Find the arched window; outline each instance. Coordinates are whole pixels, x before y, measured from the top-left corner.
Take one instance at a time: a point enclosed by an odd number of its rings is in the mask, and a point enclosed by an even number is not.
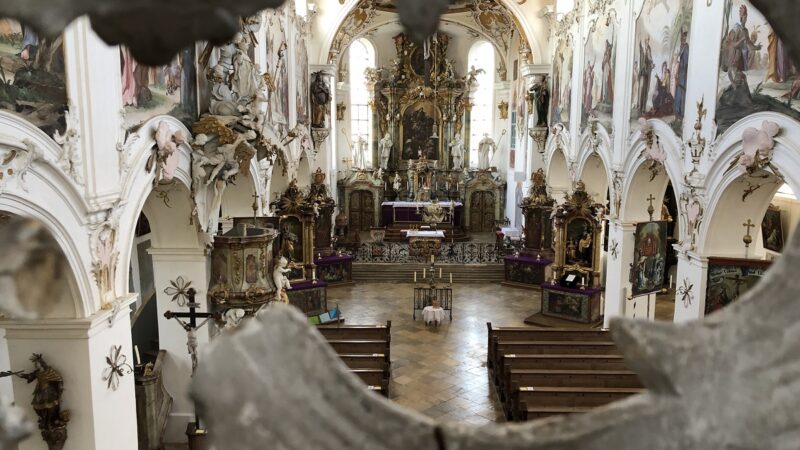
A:
[[[365,69],[375,68],[375,51],[371,43],[365,39],[358,39],[349,46],[349,70],[351,125],[351,142],[356,143],[359,137],[366,140],[371,150],[372,138],[371,134],[372,128],[372,119],[369,104],[370,96],[366,86]],[[364,167],[372,167],[372,152],[368,151]]]
[[[477,167],[478,161],[478,145],[485,134],[492,135],[493,130],[494,110],[493,106],[494,86],[495,53],[493,45],[486,41],[479,41],[472,45],[468,56],[469,66],[466,70],[476,69],[483,69],[483,72],[476,76],[477,87],[472,94],[472,106],[470,118],[470,167]]]

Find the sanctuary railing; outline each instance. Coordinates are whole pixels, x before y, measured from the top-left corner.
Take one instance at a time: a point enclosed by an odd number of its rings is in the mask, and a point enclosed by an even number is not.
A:
[[[441,252],[437,257],[438,263],[451,264],[493,264],[502,262],[498,255],[497,245],[493,243],[482,243],[457,242],[453,243],[442,243]],[[421,258],[409,254],[409,248],[408,243],[378,242],[376,243],[360,243],[353,252],[354,262],[359,263],[419,263]]]

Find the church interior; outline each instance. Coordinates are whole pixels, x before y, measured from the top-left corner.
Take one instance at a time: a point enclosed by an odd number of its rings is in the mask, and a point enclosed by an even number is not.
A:
[[[253,0],[190,2],[67,0],[50,5],[9,0],[0,5],[0,368],[0,450],[169,450],[487,448],[572,449],[797,449],[800,397],[797,381],[800,305],[795,300],[800,239],[791,240],[800,218],[800,43],[800,6],[792,0]]]

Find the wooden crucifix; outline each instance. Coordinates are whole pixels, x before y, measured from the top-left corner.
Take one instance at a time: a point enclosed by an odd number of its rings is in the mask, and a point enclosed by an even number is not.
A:
[[[208,312],[198,312],[197,309],[201,305],[195,301],[196,290],[193,288],[189,288],[186,294],[188,298],[188,304],[189,312],[178,312],[166,311],[163,316],[168,319],[175,319],[187,333],[187,349],[192,361],[192,376],[194,375],[197,365],[197,349],[198,345],[197,338],[197,330],[203,327],[214,315]],[[199,416],[195,413],[195,425],[197,429],[201,429],[199,420]],[[203,318],[204,320],[198,324],[197,318]],[[182,319],[188,319],[188,321]]]
[[[647,211],[649,215],[649,219],[652,223],[653,219],[653,215],[655,211],[653,204],[653,201],[656,199],[651,193],[648,198],[645,200],[649,201],[649,205],[647,209]]]

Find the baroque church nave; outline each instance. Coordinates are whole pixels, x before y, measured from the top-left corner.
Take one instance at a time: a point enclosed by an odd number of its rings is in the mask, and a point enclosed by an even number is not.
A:
[[[793,448],[800,401],[790,380],[799,308],[793,300],[798,241],[791,238],[800,219],[800,70],[800,37],[792,27],[800,12],[790,0],[248,0],[188,5],[172,2],[72,0],[38,10],[22,0],[0,4],[0,228],[6,238],[0,262],[0,450],[411,448]]]

